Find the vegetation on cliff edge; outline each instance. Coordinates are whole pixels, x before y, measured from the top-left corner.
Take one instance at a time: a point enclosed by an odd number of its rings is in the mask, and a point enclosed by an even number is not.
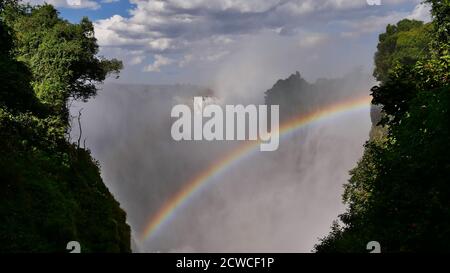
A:
[[[0,0],[0,186],[0,252],[65,252],[68,241],[80,241],[82,252],[130,252],[130,229],[126,222],[126,215],[103,183],[98,165],[88,151],[67,140],[70,130],[69,103],[74,99],[88,99],[96,94],[95,84],[100,83],[111,73],[118,73],[122,66],[121,61],[105,59],[97,56],[98,48],[93,32],[93,24],[85,17],[79,24],[72,24],[60,18],[57,11],[50,5],[34,6],[23,5],[14,0]]]

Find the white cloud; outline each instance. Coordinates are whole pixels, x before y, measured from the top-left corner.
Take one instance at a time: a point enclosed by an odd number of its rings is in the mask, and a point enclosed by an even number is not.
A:
[[[129,62],[131,65],[135,65],[140,64],[144,61],[145,57],[146,56],[140,55],[136,56],[131,57],[130,62]]]
[[[318,46],[325,43],[329,41],[329,37],[327,35],[319,33],[310,33],[308,34],[302,35],[301,39],[299,43],[299,46],[303,48],[309,48]]]
[[[287,1],[278,7],[277,8],[278,11],[282,11],[284,13],[291,13],[297,15],[304,15],[324,11],[335,10],[333,11],[345,10],[349,10],[358,8],[367,7],[367,2],[364,0],[304,0],[302,1]]]
[[[169,49],[171,46],[171,39],[167,38],[159,38],[152,40],[149,42],[150,48],[159,51],[163,51]]]
[[[181,68],[185,67],[188,64],[193,61],[194,58],[192,54],[187,54],[187,56],[186,54],[180,62],[179,60],[178,66]]]
[[[363,34],[374,32],[379,32],[384,31],[388,24],[394,24],[401,20],[405,18],[419,20],[427,22],[431,21],[430,10],[430,6],[422,3],[418,3],[415,7],[412,12],[398,12],[394,11],[384,15],[377,15],[369,16],[365,18],[358,20],[349,20],[342,22],[354,29],[353,30],[341,32],[341,37],[348,38],[357,37]],[[398,3],[403,0],[391,0],[392,3]]]
[[[91,9],[95,10],[100,8],[100,6],[96,1],[90,0],[26,0],[23,2],[29,3],[33,5],[41,5],[45,3],[47,3],[55,6],[56,7],[60,7],[76,9]]]
[[[144,70],[146,72],[159,72],[161,71],[161,67],[169,65],[173,63],[173,60],[168,58],[161,55],[155,55],[154,57],[155,59],[153,63],[145,67]]]
[[[231,52],[225,51],[221,51],[223,52],[220,52],[208,55],[207,57],[206,55],[206,60],[209,61],[213,62],[221,59],[230,53]]]
[[[291,35],[296,33],[296,29],[313,25],[323,25],[329,23],[349,20],[363,22],[363,27],[368,31],[372,31],[385,22],[397,15],[402,16],[404,14],[396,14],[385,9],[371,14],[369,10],[374,9],[368,6],[366,0],[222,0],[154,0],[150,1],[140,0],[130,0],[131,3],[137,5],[130,11],[130,18],[125,18],[115,14],[110,18],[97,21],[95,25],[98,41],[103,46],[117,46],[142,47],[151,53],[160,54],[170,51],[183,51],[190,48],[195,43],[213,44],[219,41],[222,45],[232,42],[237,35],[251,35],[269,29],[277,29],[280,35]],[[385,0],[382,5],[397,5],[407,0]],[[423,10],[419,9],[415,12],[422,14]],[[372,27],[371,22],[377,23]]]
[[[205,8],[216,11],[221,10],[234,10],[240,12],[262,12],[266,11],[275,5],[283,1],[279,0],[244,0],[246,1],[238,0],[181,0],[171,0],[170,3],[177,7],[185,9],[192,9]]]
[[[413,11],[408,17],[409,19],[413,19],[427,22],[431,21],[431,17],[430,12],[431,7],[429,5],[425,4],[418,4]]]
[[[381,16],[368,16],[368,17],[358,21],[354,21],[350,23],[355,29],[357,33],[361,34],[373,32],[379,32],[385,29],[388,24],[393,24],[399,21],[407,16],[407,13],[398,12],[394,12]]]
[[[330,39],[344,39],[382,32],[387,24],[396,22],[404,18],[423,19],[427,14],[427,10],[419,5],[420,0],[382,0],[382,6],[369,6],[366,0],[163,0],[129,0],[134,6],[127,17],[118,15],[94,22],[96,37],[103,50],[107,47],[109,52],[116,47],[126,51],[138,50],[144,52],[138,56],[124,54],[126,63],[136,65],[142,64],[146,56],[155,56],[152,64],[142,67],[145,72],[160,72],[162,67],[175,63],[179,70],[189,65],[196,68],[197,74],[202,66],[209,74],[213,67],[217,68],[239,51],[245,41],[250,41],[265,33],[271,32],[275,34],[275,39],[282,37],[291,37],[297,49],[306,51],[330,42]]]
[[[94,24],[96,36],[101,46],[109,46],[120,47],[130,45],[145,47],[145,45],[150,45],[150,43],[153,39],[150,33],[146,32],[144,26],[130,23],[127,19],[119,15],[115,15],[107,19],[101,20],[96,21]],[[140,39],[133,37],[133,33],[140,33],[144,36]]]

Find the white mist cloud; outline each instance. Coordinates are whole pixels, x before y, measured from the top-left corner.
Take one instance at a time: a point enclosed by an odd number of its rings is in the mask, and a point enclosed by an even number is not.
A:
[[[299,46],[305,48],[309,48],[322,45],[323,44],[329,41],[329,37],[327,35],[319,33],[311,33],[313,34],[308,34],[301,38],[300,43],[299,41]]]
[[[333,219],[345,209],[341,201],[342,185],[348,178],[348,171],[355,165],[363,150],[363,144],[368,136],[370,125],[369,109],[307,127],[296,135],[282,141],[277,152],[257,152],[210,181],[208,186],[178,211],[162,229],[147,241],[133,241],[135,251],[154,252],[309,252],[320,237],[326,235]],[[105,85],[96,98],[86,104],[74,105],[74,113],[80,107],[84,107],[82,119],[83,136],[94,157],[100,161],[104,181],[125,210],[134,235],[139,235],[149,219],[168,200],[194,177],[235,149],[240,142],[174,142],[170,136],[171,121],[170,116],[171,106],[182,102],[191,103],[194,95],[202,92],[201,87],[175,86]],[[332,97],[368,94],[369,80],[361,80],[358,73],[339,89],[329,90]],[[259,94],[253,93],[253,100],[259,99]]]
[[[146,66],[144,70],[147,72],[160,72],[161,67],[169,65],[174,61],[161,55],[155,55],[154,58],[155,59],[153,63],[147,66]]]
[[[418,4],[414,9],[412,13],[408,16],[409,19],[413,19],[422,21],[426,22],[430,22],[431,20],[431,16],[430,12],[431,8],[430,5],[424,4]]]

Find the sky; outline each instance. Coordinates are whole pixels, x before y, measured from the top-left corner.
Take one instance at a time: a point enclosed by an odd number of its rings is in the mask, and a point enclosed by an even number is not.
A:
[[[298,71],[307,79],[312,81],[324,77],[337,77],[356,69],[371,71],[378,36],[388,23],[394,23],[403,18],[429,20],[429,8],[421,4],[419,0],[381,0],[381,5],[369,5],[367,0],[146,0],[47,0],[46,2],[54,5],[61,11],[61,16],[72,22],[77,22],[84,16],[88,16],[94,23],[96,36],[101,49],[100,54],[106,57],[122,59],[125,66],[118,81],[128,83],[165,84],[181,83],[204,84],[212,87],[223,86],[232,90],[237,85],[250,89],[270,87],[276,80]],[[43,0],[29,0],[38,4]]]

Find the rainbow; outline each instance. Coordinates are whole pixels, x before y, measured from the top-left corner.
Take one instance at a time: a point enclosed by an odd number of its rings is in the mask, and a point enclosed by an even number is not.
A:
[[[181,211],[195,196],[209,185],[219,176],[246,158],[259,151],[260,140],[245,143],[212,164],[207,168],[192,179],[163,205],[156,214],[152,215],[141,235],[141,240],[144,241],[155,235],[161,227],[175,217],[177,211]],[[343,114],[364,109],[370,108],[371,97],[364,96],[332,104],[306,114],[302,114],[287,121],[281,124],[279,130],[280,136],[280,140],[303,128],[308,125],[318,123]]]

